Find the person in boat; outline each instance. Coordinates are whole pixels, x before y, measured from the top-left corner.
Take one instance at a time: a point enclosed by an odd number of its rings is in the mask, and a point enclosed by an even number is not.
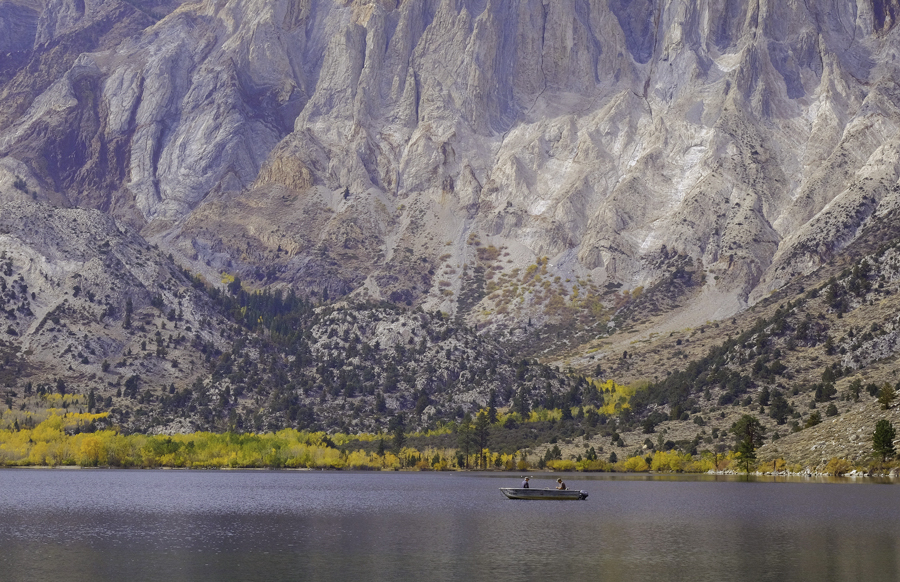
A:
[[[559,479],[558,477],[557,482],[558,484],[556,488],[558,490],[566,490],[567,488],[565,484],[560,477]]]
[[[523,488],[530,488],[529,481],[530,478],[525,476],[521,486]]]

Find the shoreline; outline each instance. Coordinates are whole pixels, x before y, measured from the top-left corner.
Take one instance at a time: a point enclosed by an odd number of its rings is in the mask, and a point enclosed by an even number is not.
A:
[[[580,476],[594,477],[603,476],[614,478],[626,477],[679,477],[688,480],[692,477],[700,478],[712,476],[735,477],[810,479],[841,479],[850,482],[868,480],[883,480],[900,483],[900,471],[893,469],[886,473],[854,471],[839,475],[807,469],[801,471],[755,472],[746,473],[741,471],[729,470],[698,472],[671,472],[649,471],[644,472],[614,471],[530,471],[532,475],[551,476],[563,475],[570,479],[576,479]],[[100,471],[119,471],[124,470],[147,471],[187,471],[282,472],[413,473],[478,474],[476,475],[515,475],[518,479],[521,471],[484,471],[462,470],[439,471],[427,470],[399,470],[387,469],[379,470],[346,468],[272,467],[135,467],[59,465],[22,465],[20,466],[0,466],[0,470],[53,470],[72,471],[77,470]]]

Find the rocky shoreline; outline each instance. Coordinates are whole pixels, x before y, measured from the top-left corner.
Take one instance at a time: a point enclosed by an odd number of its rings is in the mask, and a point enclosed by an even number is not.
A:
[[[710,470],[705,474],[714,475],[750,475],[760,477],[766,476],[779,477],[830,477],[867,478],[884,478],[897,479],[900,475],[900,470],[893,468],[887,473],[868,470],[856,469],[848,472],[835,475],[834,473],[825,471],[818,468],[807,467],[799,471],[772,471],[766,472],[758,471],[747,473],[735,470],[726,470],[718,471]]]

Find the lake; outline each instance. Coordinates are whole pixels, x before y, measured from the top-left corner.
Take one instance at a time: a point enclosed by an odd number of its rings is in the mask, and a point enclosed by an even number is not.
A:
[[[589,491],[587,501],[512,501],[504,498],[497,487],[519,485],[519,475],[464,473],[374,473],[287,471],[188,471],[0,469],[0,581],[146,581],[299,580],[307,581],[370,580],[544,580],[557,582],[654,580],[659,581],[861,580],[900,581],[900,485],[865,482],[772,482],[698,476],[564,475],[568,486]],[[532,487],[553,487],[552,476],[537,474]]]

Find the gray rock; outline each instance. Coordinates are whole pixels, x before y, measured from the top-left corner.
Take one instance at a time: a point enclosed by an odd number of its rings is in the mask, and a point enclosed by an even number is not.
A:
[[[900,176],[900,114],[895,23],[864,4],[858,10],[805,3],[715,7],[699,2],[439,1],[239,1],[187,5],[113,47],[86,55],[50,82],[28,110],[0,129],[0,154],[26,163],[55,158],[40,178],[56,197],[78,205],[114,210],[201,271],[209,268],[194,249],[206,245],[236,270],[253,271],[277,247],[295,249],[280,265],[281,281],[314,289],[327,287],[379,298],[394,295],[451,312],[460,308],[461,278],[451,283],[454,295],[399,262],[405,248],[429,262],[448,253],[456,264],[471,261],[470,232],[510,251],[508,268],[524,268],[543,255],[563,279],[619,283],[626,289],[649,285],[663,276],[659,254],[686,254],[705,272],[703,296],[686,318],[697,321],[727,316],[840,253],[872,216],[899,202],[891,187]],[[5,41],[11,48],[44,43],[101,21],[113,3],[54,1],[43,10],[38,23]],[[31,18],[26,8],[5,8],[0,27]],[[54,148],[59,144],[93,144],[84,155],[59,156]],[[488,297],[466,308],[472,320],[498,307]],[[512,318],[535,315],[544,309],[529,298]],[[205,227],[215,215],[216,233]]]

